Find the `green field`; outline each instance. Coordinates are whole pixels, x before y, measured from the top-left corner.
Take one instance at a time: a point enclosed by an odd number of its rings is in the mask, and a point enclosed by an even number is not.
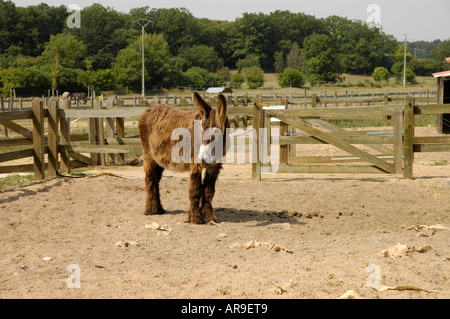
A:
[[[431,92],[436,90],[436,80],[432,77],[416,77],[418,84],[407,84],[404,89],[401,82],[396,81],[395,77],[391,77],[389,83],[385,82],[376,83],[370,75],[364,75],[342,74],[342,82],[311,87],[307,82],[304,88],[281,88],[278,83],[278,75],[275,73],[265,73],[264,77],[265,81],[262,90],[269,90],[281,92],[295,92],[307,90],[322,91],[326,90],[339,92],[346,91],[362,91],[367,92],[369,91],[374,93],[390,91],[400,92],[415,91],[426,91],[428,88]],[[244,83],[242,90],[248,90]]]

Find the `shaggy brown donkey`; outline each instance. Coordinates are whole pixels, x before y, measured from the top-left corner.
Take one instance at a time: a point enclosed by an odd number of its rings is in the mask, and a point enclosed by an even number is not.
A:
[[[139,132],[143,147],[144,168],[146,176],[145,181],[147,194],[145,215],[161,214],[165,213],[160,201],[159,184],[164,169],[180,171],[190,171],[190,186],[189,190],[190,204],[188,216],[188,221],[195,224],[217,222],[211,203],[215,192],[215,183],[222,167],[222,159],[226,151],[226,130],[229,126],[226,101],[224,95],[219,95],[216,108],[212,108],[195,92],[194,102],[198,109],[191,111],[181,110],[169,105],[155,105],[148,108],[141,117],[139,123]],[[176,147],[183,141],[187,147],[180,149]],[[183,140],[179,140],[179,132],[183,133]],[[202,182],[202,171],[205,167],[205,175]],[[213,141],[217,147],[211,149]]]

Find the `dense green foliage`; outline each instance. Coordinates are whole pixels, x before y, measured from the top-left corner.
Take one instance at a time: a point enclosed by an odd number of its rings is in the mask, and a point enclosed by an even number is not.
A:
[[[331,38],[325,34],[314,34],[305,39],[304,44],[304,55],[306,60],[304,66],[305,72],[311,85],[315,85],[328,82],[334,82],[338,79],[339,65],[336,59],[337,52]]]
[[[291,67],[287,67],[289,68],[284,69],[283,73],[279,74],[279,85],[282,87],[296,87],[300,88],[304,85],[304,81],[303,74],[298,70]]]
[[[235,73],[231,75],[231,83],[230,81],[231,88],[236,89],[240,89],[245,80],[244,76],[238,73]]]
[[[376,81],[388,81],[390,77],[390,73],[386,68],[382,67],[376,67],[372,75],[372,78]]]
[[[450,57],[450,39],[447,40],[442,42],[441,42],[434,47],[430,52],[430,53],[434,60],[438,61],[442,66],[444,68],[447,70],[450,69],[450,64],[446,64],[444,61],[445,58]]]
[[[253,67],[242,68],[242,73],[246,79],[247,85],[250,89],[255,89],[263,86],[264,82],[264,71],[262,68],[255,66],[251,66]]]
[[[246,81],[249,88],[262,86],[261,72],[277,72],[284,80],[284,70],[291,67],[302,74],[302,86],[307,79],[310,85],[337,81],[341,73],[370,74],[377,66],[391,70],[403,55],[402,44],[378,28],[368,26],[365,22],[334,16],[323,19],[302,13],[278,10],[269,14],[259,13],[245,13],[234,21],[217,21],[195,17],[187,10],[182,8],[152,9],[148,7],[132,8],[129,13],[123,13],[97,3],[83,9],[80,14],[81,28],[69,28],[66,23],[70,13],[65,6],[54,7],[45,4],[23,7],[18,7],[11,1],[0,0],[0,88],[6,95],[12,87],[27,95],[44,94],[50,87],[60,91],[85,90],[92,84],[99,89],[109,90],[119,86],[127,86],[132,90],[139,91],[141,84],[141,28],[136,21],[142,18],[153,21],[145,29],[146,87],[153,87],[198,86],[221,85],[231,80],[233,86],[239,87]],[[432,42],[409,42],[408,68],[418,75],[427,75],[448,67],[442,60],[450,54],[450,40],[444,41],[437,40]],[[239,75],[230,76],[229,69],[238,69]]]

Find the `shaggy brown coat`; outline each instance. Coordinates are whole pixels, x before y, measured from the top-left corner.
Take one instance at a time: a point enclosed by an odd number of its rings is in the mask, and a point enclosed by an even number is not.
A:
[[[195,224],[217,222],[211,203],[215,192],[215,183],[222,167],[221,163],[214,162],[210,164],[202,163],[197,163],[193,160],[195,155],[194,146],[194,120],[201,120],[203,131],[209,128],[219,128],[223,135],[223,156],[226,151],[226,129],[230,127],[227,115],[227,106],[224,95],[219,95],[216,108],[212,109],[196,92],[193,101],[199,110],[189,111],[181,110],[169,105],[155,105],[148,108],[141,117],[139,123],[139,132],[143,147],[145,178],[147,197],[145,215],[164,214],[160,200],[159,185],[164,169],[183,171],[190,171],[190,186],[189,190],[190,204],[188,216],[188,221]],[[172,158],[172,150],[179,140],[172,140],[172,132],[178,128],[187,128],[191,135],[191,158],[189,163],[175,163]],[[205,176],[202,182],[202,171],[205,167]],[[203,141],[204,145],[208,141]]]

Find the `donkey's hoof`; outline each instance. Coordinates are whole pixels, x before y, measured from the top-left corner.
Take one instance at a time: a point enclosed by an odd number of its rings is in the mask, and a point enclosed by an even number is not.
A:
[[[157,208],[155,209],[149,209],[144,212],[144,215],[158,215],[166,213],[164,212],[166,211],[162,208]]]
[[[195,216],[189,215],[188,220],[187,222],[193,224],[203,224],[204,222],[202,217],[200,216]]]
[[[203,222],[206,224],[213,222],[213,223],[217,223],[217,219],[213,212],[213,209],[211,205],[209,204],[207,204],[202,207],[201,211],[203,218]]]

